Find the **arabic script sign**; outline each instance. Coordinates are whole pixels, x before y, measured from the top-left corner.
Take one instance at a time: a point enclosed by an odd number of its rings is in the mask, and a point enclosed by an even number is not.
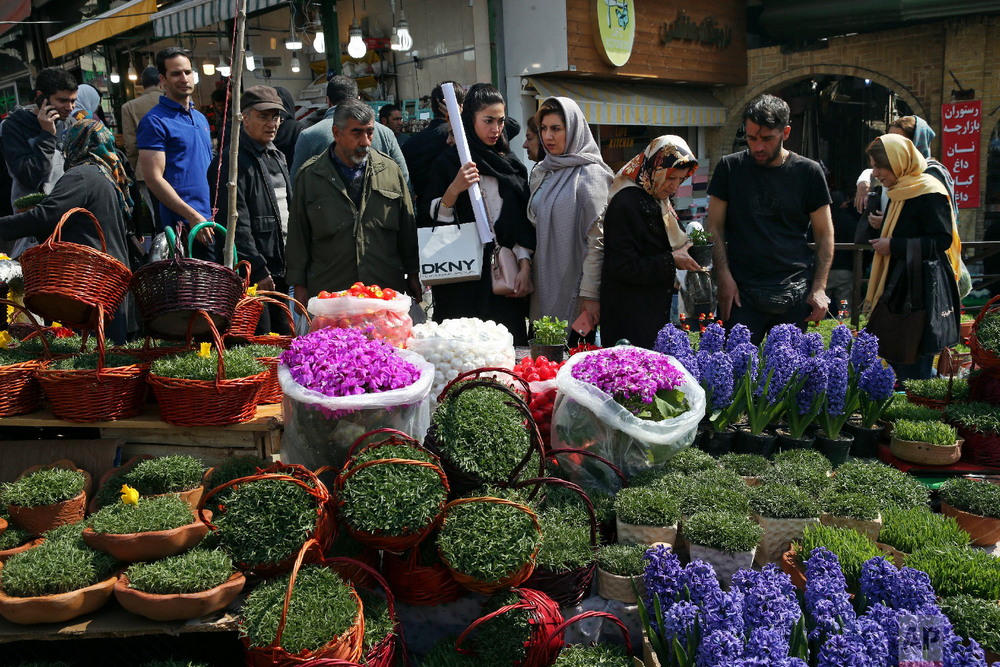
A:
[[[635,3],[628,0],[595,0],[596,8],[594,16],[594,35],[598,53],[603,60],[612,66],[619,67],[625,65],[631,56],[635,35]]]
[[[959,208],[976,208],[980,206],[980,160],[979,156],[982,118],[982,104],[981,99],[942,104],[942,115],[941,162],[948,168],[955,182],[955,198]]]

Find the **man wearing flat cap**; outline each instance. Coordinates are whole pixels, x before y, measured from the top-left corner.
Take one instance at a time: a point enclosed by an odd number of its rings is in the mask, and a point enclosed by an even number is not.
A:
[[[289,293],[285,279],[285,237],[287,229],[290,189],[288,172],[283,154],[272,144],[282,119],[283,104],[275,89],[268,86],[258,85],[247,88],[239,99],[242,121],[238,156],[236,208],[237,214],[235,242],[237,258],[251,263],[251,284],[257,284],[259,289]],[[257,328],[257,333],[289,333],[286,315],[272,304],[266,305]],[[229,170],[229,150],[221,152],[222,177],[219,181],[218,211],[216,219],[221,224],[227,224],[229,216],[229,198],[225,186]],[[214,193],[218,156],[208,171],[210,184]],[[223,242],[221,238],[215,245],[217,261],[222,262]]]

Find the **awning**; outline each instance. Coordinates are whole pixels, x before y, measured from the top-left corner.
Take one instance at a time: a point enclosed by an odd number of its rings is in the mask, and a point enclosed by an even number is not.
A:
[[[551,96],[569,97],[578,103],[590,124],[662,126],[723,126],[726,120],[726,108],[708,92],[676,87],[622,84],[593,81],[583,82],[546,79],[531,77],[531,81],[538,93],[538,99],[544,99]]]
[[[155,35],[160,38],[172,37],[182,33],[193,31],[216,23],[234,18],[236,14],[236,0],[188,0],[152,15]],[[247,13],[249,14],[283,4],[287,4],[289,0],[247,0]]]
[[[156,0],[132,0],[46,39],[53,57],[58,57],[108,39],[123,32],[146,25],[157,9]]]
[[[31,0],[14,0],[11,2],[5,2],[0,9],[0,35],[4,34],[29,16],[31,12]]]

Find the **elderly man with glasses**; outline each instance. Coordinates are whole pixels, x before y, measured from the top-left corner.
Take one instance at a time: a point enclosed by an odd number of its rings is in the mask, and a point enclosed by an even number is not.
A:
[[[272,144],[281,122],[282,102],[275,88],[259,85],[246,88],[240,99],[242,122],[238,158],[236,206],[237,210],[236,251],[239,260],[248,260],[251,265],[251,284],[257,283],[258,288],[288,293],[285,277],[285,238],[287,230],[290,190],[289,178],[284,155]],[[223,150],[221,175],[216,184],[217,157],[209,169],[208,174],[211,188],[222,188],[217,199],[218,211],[216,220],[225,225],[229,216],[229,199],[225,187],[229,171],[229,150]],[[271,332],[288,333],[287,319],[272,303],[262,313],[257,330],[258,334]],[[217,261],[222,261],[223,244],[221,240],[215,244]]]

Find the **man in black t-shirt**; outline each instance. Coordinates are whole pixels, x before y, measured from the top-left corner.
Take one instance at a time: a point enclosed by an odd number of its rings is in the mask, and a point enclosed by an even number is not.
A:
[[[790,132],[788,104],[773,95],[762,95],[750,102],[743,114],[748,150],[726,156],[717,164],[708,188],[709,201],[708,224],[714,243],[714,273],[718,288],[719,315],[727,327],[742,323],[750,329],[757,344],[770,328],[778,324],[817,321],[825,317],[830,303],[825,291],[835,244],[828,189],[820,164],[782,147]],[[807,246],[807,235],[811,224],[816,246],[815,254]]]

